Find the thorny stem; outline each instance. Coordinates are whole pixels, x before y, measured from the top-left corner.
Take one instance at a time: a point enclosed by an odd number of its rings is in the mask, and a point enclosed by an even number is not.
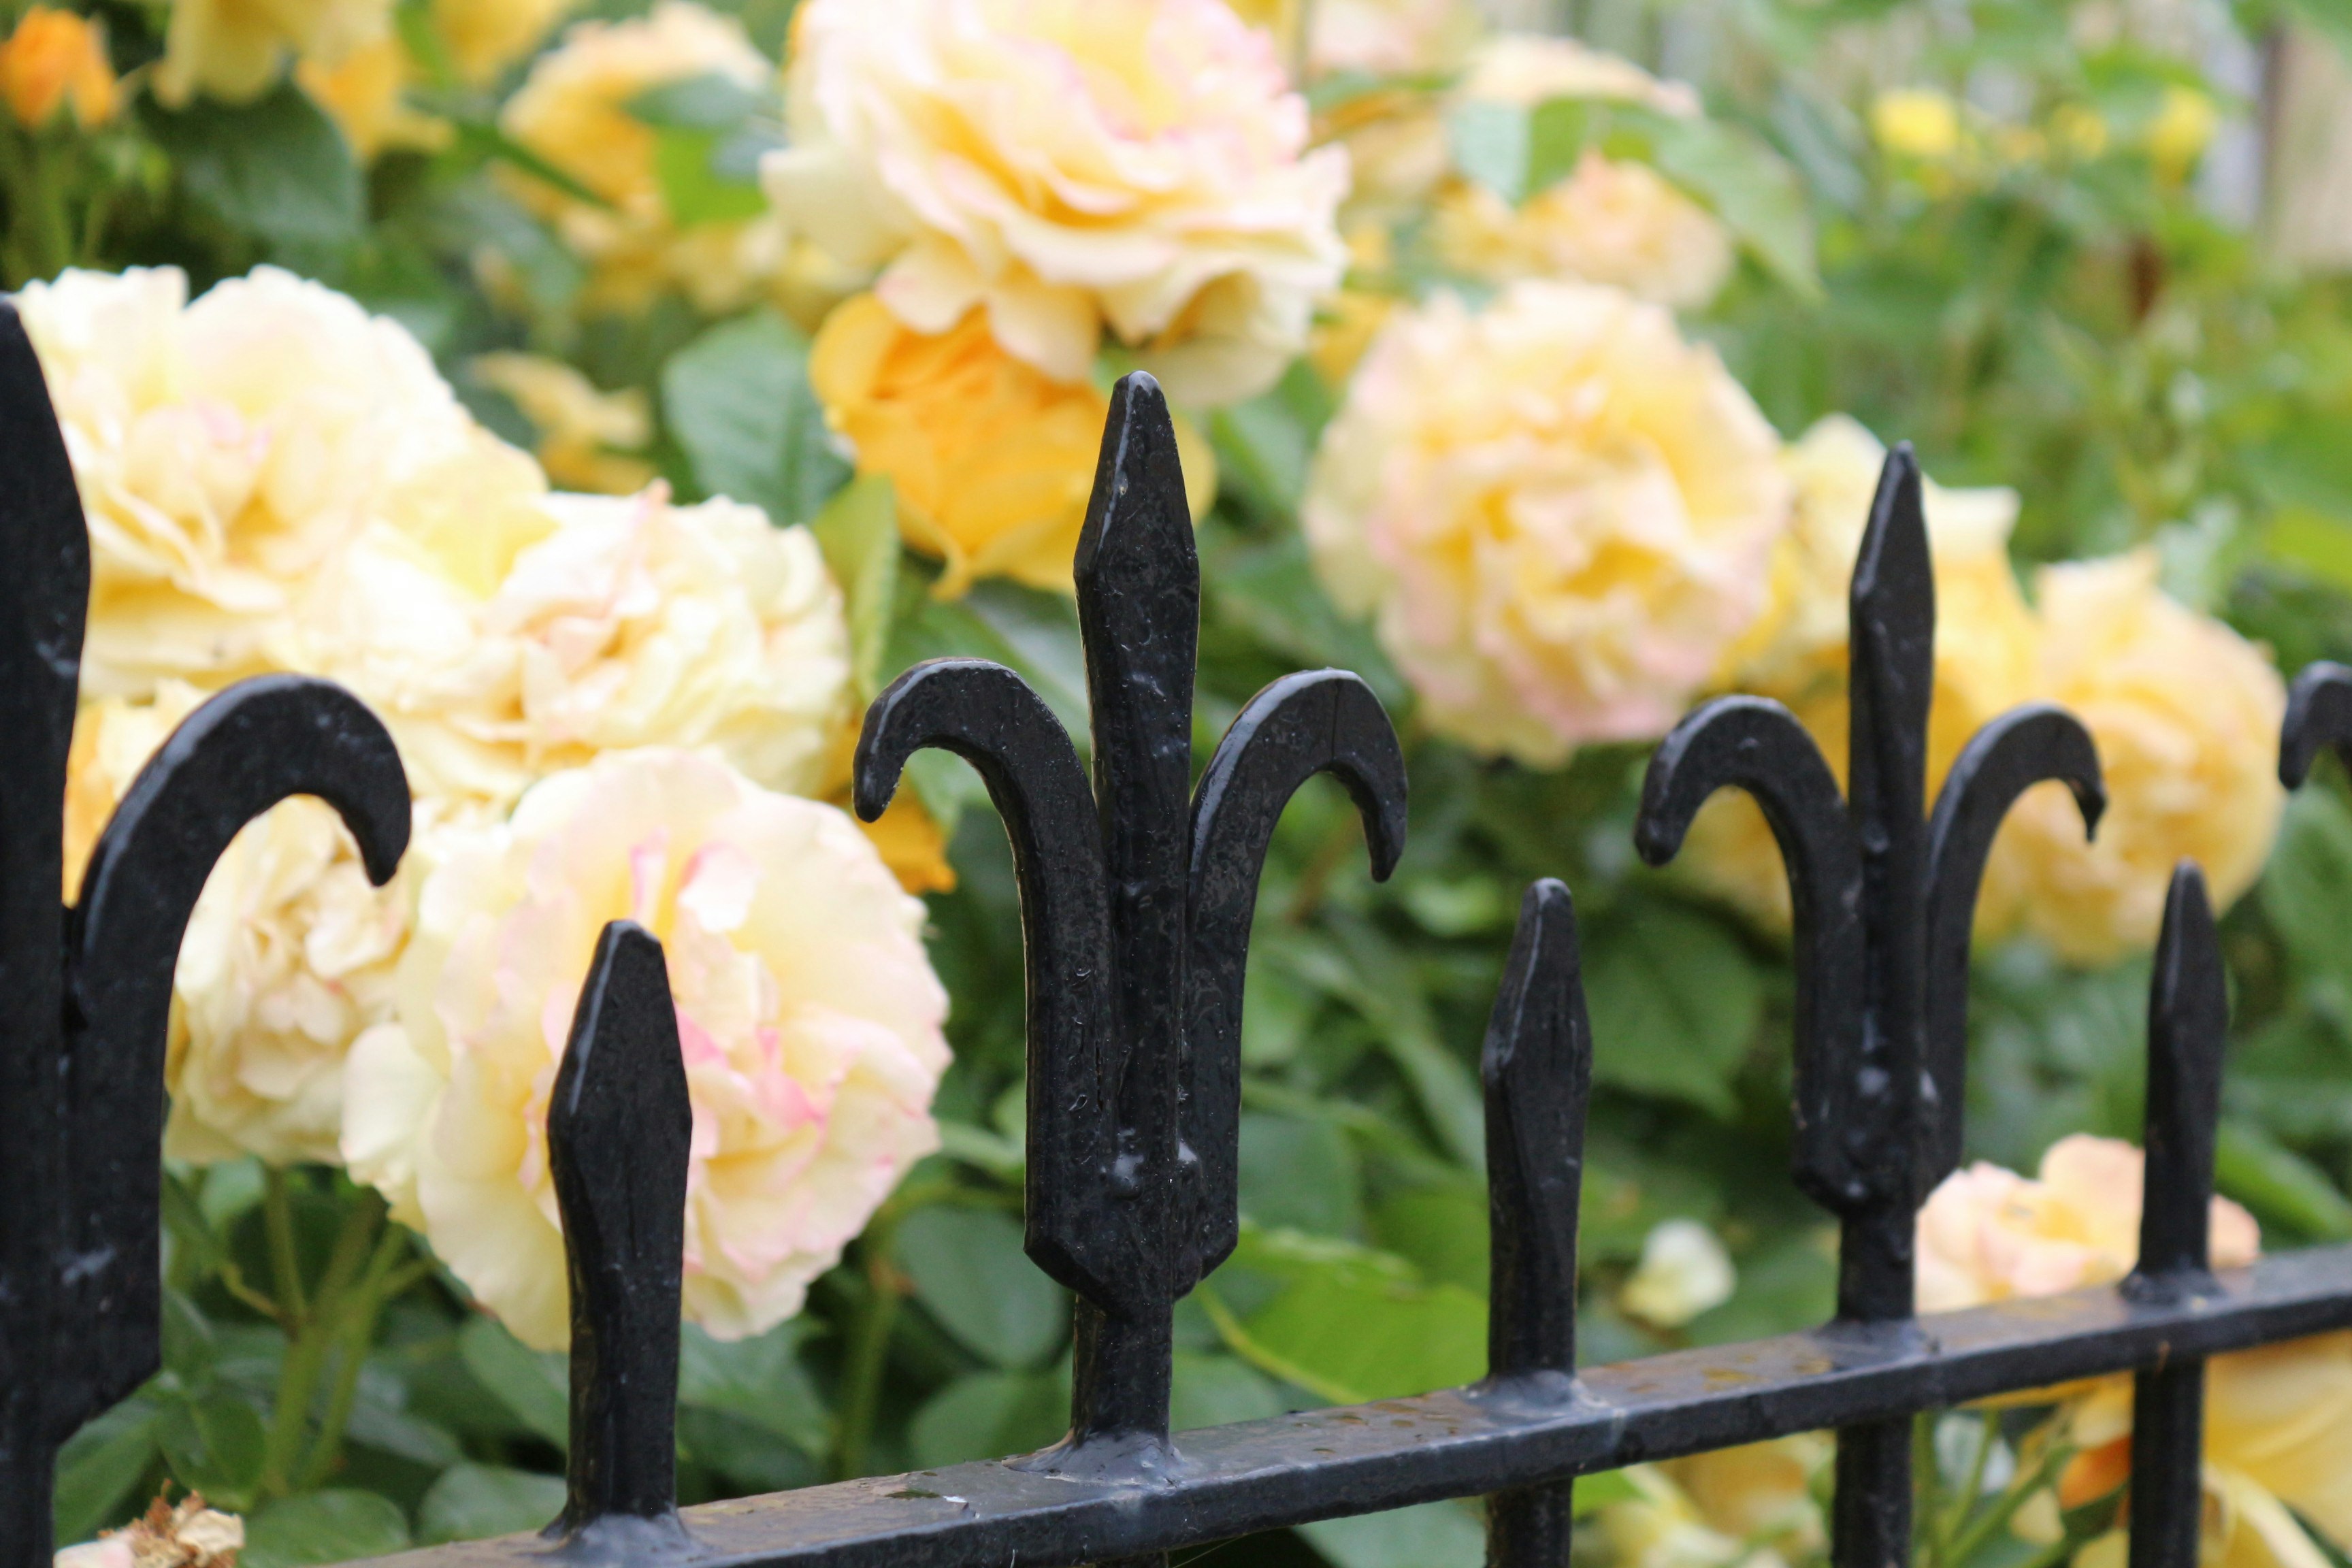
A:
[[[894,1205],[875,1218],[858,1245],[867,1289],[852,1325],[845,1367],[844,1395],[833,1466],[837,1479],[847,1479],[864,1476],[895,1317],[908,1285],[889,1259],[889,1245],[898,1213]]]
[[[1948,1550],[1980,1497],[1990,1456],[1998,1438],[1998,1415],[1991,1411],[1980,1412],[1978,1440],[1962,1485],[1938,1520],[1931,1556],[1939,1568],[1954,1562]]]
[[[294,1242],[291,1193],[286,1173],[275,1165],[265,1167],[265,1220],[277,1300],[289,1325],[289,1333],[299,1333],[308,1311]]]
[[[359,1384],[381,1310],[415,1276],[412,1270],[394,1270],[406,1248],[406,1237],[397,1226],[381,1225],[373,1258],[342,1311],[339,1364],[321,1426],[299,1476],[301,1489],[314,1489],[329,1477],[340,1457],[343,1436],[355,1405]],[[381,1211],[383,1202],[371,1191],[368,1206]]]
[[[264,1496],[281,1496],[314,1485],[331,1469],[356,1401],[358,1384],[376,1320],[384,1302],[411,1281],[405,1271],[394,1273],[405,1249],[405,1237],[385,1224],[385,1205],[371,1189],[349,1208],[314,1292],[305,1300],[293,1240],[291,1190],[283,1172],[272,1167],[266,1172],[265,1213],[281,1304],[278,1314],[289,1338],[265,1448],[260,1490]],[[311,1415],[331,1354],[339,1356],[315,1436],[311,1431]]]
[[[1943,1560],[1948,1564],[1963,1564],[1986,1545],[1997,1531],[2002,1529],[2031,1497],[2052,1480],[2077,1451],[2074,1444],[2053,1438],[2031,1470],[2021,1473],[2000,1498],[1986,1510],[1952,1543],[1949,1556]]]

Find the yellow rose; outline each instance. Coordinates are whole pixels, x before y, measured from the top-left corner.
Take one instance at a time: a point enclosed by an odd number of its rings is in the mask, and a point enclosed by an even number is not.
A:
[[[404,93],[415,73],[405,47],[397,37],[387,36],[356,47],[332,67],[307,59],[297,67],[297,77],[305,92],[336,121],[357,160],[365,163],[394,148],[436,149],[446,143],[450,133],[447,122],[409,106]]]
[[[391,886],[373,888],[341,818],[320,800],[300,796],[279,805],[240,832],[214,869],[196,904],[178,955],[165,1077],[172,1101],[164,1147],[175,1158],[203,1163],[250,1153],[274,1164],[339,1161],[344,1057],[362,1030],[390,1016],[394,963],[406,938],[415,853]],[[145,763],[206,694],[168,680],[150,701],[107,699],[85,706],[77,720],[67,791],[68,873],[76,884],[99,834]],[[437,815],[427,806],[425,839]]]
[[[142,696],[166,677],[208,684],[289,662],[285,627],[309,582],[407,485],[485,437],[407,331],[321,286],[266,267],[187,302],[185,277],[173,268],[110,275],[75,271],[26,286],[17,300],[47,381],[89,524],[93,586],[81,678],[86,694]]]
[[[2295,1515],[2322,1530],[2340,1551],[2352,1547],[2352,1331],[2218,1356],[2207,1364],[2204,1413],[2202,1562],[2221,1568],[2315,1568],[2326,1560]],[[1918,1305],[1922,1311],[1945,1310],[2114,1283],[2136,1266],[2144,1173],[2143,1152],[2119,1141],[2076,1134],[2047,1151],[2035,1181],[1981,1162],[1948,1176],[1919,1213],[1916,1237]],[[2114,1494],[2131,1476],[2132,1380],[2102,1379],[2068,1398],[2059,1418],[2077,1451],[2054,1487],[2054,1504],[2074,1510]],[[2258,1226],[2237,1204],[2212,1199],[2210,1255],[2214,1268],[2242,1267],[2260,1255]],[[2116,1532],[2091,1541],[2075,1563],[2124,1568],[2123,1534]],[[2054,1527],[2056,1509],[2042,1508]]]
[[[1428,723],[1472,746],[1551,766],[1584,742],[1654,739],[1666,731],[1762,605],[1764,560],[1786,520],[1790,496],[1772,429],[1710,348],[1684,342],[1665,310],[1595,285],[1515,283],[1475,316],[1451,295],[1391,317],[1359,371],[1314,462],[1301,517],[1323,582],[1344,610],[1374,616],[1381,642],[1416,689]]]
[[[1678,309],[1700,309],[1712,300],[1730,274],[1735,256],[1728,237],[1716,218],[1644,164],[1611,159],[1588,149],[1571,174],[1515,207],[1489,187],[1470,180],[1453,181],[1441,197],[1434,215],[1437,247],[1447,267],[1492,282],[1535,277],[1572,279],[1622,288],[1643,299]]]
[[[2078,1134],[2061,1139],[2043,1154],[2035,1180],[1979,1161],[1946,1177],[1922,1207],[1916,1221],[1916,1300],[1922,1312],[1952,1310],[2014,1299],[2044,1296],[2121,1280],[2135,1267],[2139,1237],[2144,1156],[2140,1149],[2118,1140]],[[2216,1268],[2244,1266],[2259,1254],[2259,1226],[2245,1210],[2227,1198],[2212,1199],[2210,1256]]]
[[[560,1346],[568,1331],[565,1268],[544,1142],[548,1098],[596,936],[609,919],[634,918],[664,941],[694,1110],[686,1250],[685,1315],[722,1340],[757,1333],[797,1311],[808,1281],[831,1266],[906,1170],[939,1142],[928,1106],[949,1054],[941,1031],[947,999],[922,951],[923,906],[900,889],[866,838],[835,808],[764,791],[717,761],[682,751],[614,752],[536,784],[506,825],[457,842],[423,886],[417,930],[401,966],[398,1020],[365,1034],[350,1057],[343,1149],[354,1175],[377,1185],[474,1293],[529,1344]]]
[[[656,477],[652,465],[641,458],[621,455],[642,450],[652,439],[652,416],[648,400],[640,389],[603,392],[576,369],[558,359],[521,353],[497,353],[476,357],[470,367],[477,380],[509,397],[541,433],[536,454],[550,478],[558,484],[590,492],[626,495],[642,489]]]
[[[108,57],[103,25],[64,10],[36,5],[27,9],[0,49],[0,92],[19,124],[32,130],[46,126],[62,108],[69,105],[75,124],[86,130],[112,120],[119,105],[117,83]]]
[[[312,666],[347,684],[385,717],[422,790],[508,802],[541,773],[585,763],[602,750],[652,745],[710,747],[761,785],[808,795],[819,791],[849,697],[848,635],[840,596],[807,530],[773,528],[761,510],[719,498],[690,508],[670,505],[661,486],[633,498],[520,495],[496,505],[482,500],[493,479],[471,497],[453,486],[439,510],[371,529],[327,571],[307,604],[303,647]]]
[[[1953,157],[1961,150],[1963,132],[1959,106],[1948,94],[1931,89],[1899,89],[1881,92],[1872,107],[1871,124],[1877,143],[1886,151],[1924,162],[1940,162]]]
[[[2159,109],[2144,133],[2144,143],[2159,174],[2176,183],[2188,177],[2209,146],[2220,126],[2220,113],[2210,96],[2193,88],[2175,83],[2166,85]]]
[[[1217,0],[1099,0],[1091,5],[985,5],[979,0],[809,0],[795,16],[788,94],[793,146],[769,154],[762,168],[770,195],[788,224],[852,267],[883,267],[877,294],[892,313],[916,331],[948,334],[977,306],[1006,351],[1065,385],[1086,380],[1105,328],[1161,378],[1178,402],[1206,405],[1247,397],[1271,384],[1305,344],[1316,301],[1338,287],[1345,259],[1333,218],[1348,181],[1344,153],[1308,151],[1306,103],[1288,89],[1272,44]]]
[[[944,334],[929,335],[906,327],[870,293],[847,300],[830,315],[813,344],[809,375],[832,427],[853,447],[860,474],[886,474],[893,482],[902,530],[910,545],[946,562],[939,594],[959,595],[978,576],[1006,575],[1034,586],[1070,590],[1073,559],[1096,468],[1109,400],[1091,380],[1059,384],[1003,350],[976,310]],[[1215,468],[1210,449],[1180,420],[1177,431],[1190,501],[1197,518],[1214,498]]]
[[[247,102],[268,91],[279,79],[290,57],[332,68],[356,49],[390,35],[394,0],[171,0],[163,58],[153,79],[157,98],[169,107],[182,107],[198,93],[229,102]]]
[[[487,86],[509,66],[538,46],[553,26],[579,0],[432,0],[432,22],[456,75],[467,85]]]
[[[1781,700],[1801,720],[1843,783],[1848,756],[1847,637],[1851,578],[1885,452],[1875,437],[1853,419],[1835,415],[1818,423],[1781,458],[1797,494],[1792,524],[1774,547],[1766,609],[1726,658],[1718,684]],[[1927,784],[1934,792],[1976,730],[2033,692],[2037,629],[2010,565],[2005,545],[2019,508],[2016,494],[2005,489],[1949,489],[1929,481],[1923,495],[1936,575],[1937,616],[1927,749]],[[1689,835],[1680,873],[1769,930],[1785,931],[1790,917],[1788,888],[1777,843],[1752,798],[1727,791],[1704,805]],[[1990,934],[2011,924],[2017,912],[2001,889],[1992,889],[1979,901],[1977,930]]]
[[[2086,844],[2063,786],[2039,786],[2021,799],[1996,841],[1986,887],[2024,909],[2026,924],[2072,963],[2095,966],[2154,943],[2173,868],[2184,857],[2199,861],[2216,909],[2225,909],[2251,886],[2267,858],[2284,798],[2275,775],[2277,737],[2285,702],[2282,681],[2264,653],[2220,623],[2183,607],[2158,590],[2155,555],[2143,553],[2045,567],[2035,579],[2041,647],[2033,695],[2062,704],[2084,722],[2098,748],[2110,804],[2094,842]]]
[[[1738,1284],[1735,1268],[1722,1243],[1707,1226],[1694,1219],[1676,1219],[1661,1222],[1646,1236],[1637,1266],[1622,1289],[1618,1302],[1629,1315],[1659,1328],[1675,1329],[1730,1299]]]
[[[772,90],[775,74],[736,20],[685,0],[662,0],[646,18],[575,25],[557,48],[541,57],[500,115],[504,133],[610,204],[599,206],[523,174],[510,174],[510,185],[531,209],[544,216],[591,268],[590,304],[639,310],[668,289],[680,290],[699,309],[715,314],[751,300],[783,258],[782,236],[767,217],[680,224],[671,214],[656,166],[657,132],[628,112],[631,102],[656,87],[716,76],[753,93]]]
[[[1633,1466],[1622,1472],[1638,1496],[1602,1506],[1595,1522],[1617,1568],[1769,1568],[1819,1558],[1825,1545],[1825,1528],[1812,1483],[1829,1463],[1832,1447],[1822,1434],[1801,1434],[1652,1465]]]

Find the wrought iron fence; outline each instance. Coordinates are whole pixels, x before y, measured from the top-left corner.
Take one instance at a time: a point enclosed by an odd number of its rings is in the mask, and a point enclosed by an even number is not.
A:
[[[2204,1358],[2352,1323],[2352,1247],[2312,1248],[2215,1275],[2207,1256],[2226,1000],[2211,913],[2195,866],[2178,868],[2163,923],[2149,1003],[2146,1188],[2138,1270],[2119,1288],[1922,1318],[1913,1312],[1914,1215],[1960,1152],[1969,941],[1978,883],[2000,819],[2023,789],[2063,780],[2092,828],[2105,802],[2095,747],[2069,714],[2037,705],[2001,716],[1969,743],[1931,808],[1924,784],[1935,602],[1917,468],[1905,447],[1885,463],[1853,581],[1850,787],[1785,709],[1735,696],[1693,713],[1654,753],[1635,833],[1643,858],[1668,861],[1704,800],[1731,784],[1760,802],[1787,862],[1795,915],[1794,1178],[1843,1226],[1837,1317],[1811,1332],[1576,1370],[1577,1219],[1591,1047],[1570,891],[1549,879],[1529,888],[1483,1052],[1493,1261],[1487,1378],[1471,1386],[1171,1436],[1171,1308],[1236,1245],[1242,983],[1259,870],[1283,804],[1312,774],[1336,774],[1360,805],[1375,876],[1393,868],[1405,838],[1406,773],[1388,717],[1360,679],[1334,670],[1286,677],[1247,705],[1193,784],[1191,735],[1199,578],[1173,433],[1156,385],[1135,374],[1116,390],[1076,573],[1091,704],[1092,778],[1043,700],[1001,665],[945,658],[908,670],[868,711],[855,765],[856,809],[878,816],[915,750],[945,747],[978,769],[1013,841],[1027,965],[1026,1251],[1077,1298],[1071,1433],[1044,1452],[677,1510],[673,1471],[688,1101],[658,943],[625,921],[606,928],[584,986],[550,1110],[549,1147],[568,1251],[572,1319],[568,1503],[548,1531],[416,1553],[418,1568],[562,1560],[853,1568],[1138,1561],[1247,1532],[1451,1498],[1486,1496],[1496,1568],[1566,1563],[1576,1475],[1802,1431],[1838,1430],[1832,1551],[1838,1568],[1893,1568],[1909,1556],[1913,1414],[2096,1374],[2137,1373],[2130,1534],[2133,1568],[2187,1568],[2196,1554]],[[60,816],[89,556],[71,470],[22,327],[0,313],[0,427],[12,473],[0,496],[0,714],[13,751],[0,805],[0,1568],[46,1563],[54,1451],[80,1423],[132,1390],[159,1364],[158,1204],[165,1026],[175,948],[211,865],[243,823],[292,793],[337,806],[381,881],[407,838],[406,783],[383,725],[333,686],[289,677],[245,682],[200,708],[142,773],[98,845],[78,905],[59,911]],[[2281,742],[2281,777],[2295,786],[2323,746],[2352,752],[2352,669],[2319,665],[2296,680]]]

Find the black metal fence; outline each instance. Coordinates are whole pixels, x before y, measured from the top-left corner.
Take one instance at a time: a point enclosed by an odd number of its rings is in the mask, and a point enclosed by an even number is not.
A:
[[[2119,1288],[1920,1319],[1912,1300],[1914,1215],[1960,1153],[1969,942],[1978,882],[2001,816],[2026,787],[2063,780],[2093,827],[2105,801],[2095,747],[2073,717],[2043,705],[2007,713],[1971,740],[1931,807],[1924,784],[1935,605],[1917,467],[1899,447],[1883,471],[1853,583],[1850,789],[1785,709],[1753,698],[1711,702],[1667,736],[1651,764],[1635,837],[1646,860],[1669,860],[1703,801],[1730,784],[1760,802],[1788,865],[1795,914],[1795,1180],[1843,1226],[1837,1318],[1814,1331],[1576,1372],[1576,1231],[1591,1049],[1570,891],[1549,879],[1529,889],[1483,1053],[1492,1237],[1489,1376],[1468,1387],[1171,1436],[1171,1308],[1235,1247],[1242,988],[1257,879],[1277,815],[1305,779],[1332,773],[1360,805],[1375,875],[1393,867],[1405,837],[1405,769],[1386,714],[1360,679],[1336,670],[1288,676],[1249,703],[1193,785],[1191,713],[1200,586],[1176,445],[1157,386],[1138,374],[1116,391],[1076,572],[1091,703],[1093,779],[1044,700],[1003,666],[946,658],[907,671],[869,710],[855,763],[857,810],[878,816],[915,750],[945,747],[978,768],[1014,844],[1027,953],[1027,1252],[1077,1298],[1071,1433],[1042,1453],[677,1510],[674,1436],[688,1104],[658,943],[625,921],[606,929],[583,990],[550,1111],[549,1143],[569,1257],[572,1320],[568,1506],[548,1531],[416,1553],[419,1568],[563,1560],[852,1567],[1110,1563],[1315,1520],[1483,1494],[1496,1568],[1566,1564],[1576,1475],[1827,1426],[1839,1431],[1832,1544],[1837,1568],[1893,1568],[1909,1556],[1913,1414],[2096,1374],[2137,1373],[2130,1532],[2133,1568],[2185,1568],[2196,1559],[2204,1358],[2352,1324],[2352,1247],[2313,1248],[2216,1275],[2206,1265],[2226,1000],[2212,919],[2196,867],[2175,873],[2150,993],[2145,1209],[2138,1270]],[[408,797],[396,751],[374,717],[331,685],[288,677],[246,682],[199,709],[144,771],[100,840],[76,908],[59,910],[60,812],[89,564],[72,474],[24,331],[0,314],[0,717],[12,750],[0,817],[0,1568],[45,1564],[56,1447],[159,1364],[158,1202],[166,1016],[176,946],[210,866],[243,823],[292,793],[337,805],[380,881],[405,847]],[[2352,669],[2316,665],[2295,682],[2281,742],[2281,777],[2297,785],[2324,745],[2352,752]]]

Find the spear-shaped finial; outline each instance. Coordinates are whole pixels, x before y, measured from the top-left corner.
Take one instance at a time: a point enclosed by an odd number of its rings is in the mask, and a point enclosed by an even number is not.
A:
[[[551,1097],[547,1130],[550,1166],[562,1223],[571,1300],[571,1413],[566,1506],[545,1533],[564,1542],[566,1555],[614,1563],[671,1561],[698,1551],[676,1514],[676,1424],[686,1200],[693,1115],[661,943],[634,921],[614,921],[601,933]]]
[[[954,750],[979,769],[1013,840],[1029,973],[1027,1251],[1076,1295],[1072,1436],[1030,1463],[1056,1472],[1150,1478],[1167,1474],[1172,1305],[1234,1245],[1242,976],[1257,874],[1281,804],[1312,773],[1335,773],[1364,808],[1376,875],[1391,867],[1403,835],[1403,763],[1384,712],[1360,679],[1329,670],[1276,682],[1247,705],[1192,789],[1192,686],[1200,605],[1197,563],[1171,419],[1156,382],[1137,373],[1117,386],[1074,570],[1091,710],[1092,788],[1069,738],[1013,672],[979,659],[939,660],[909,669],[870,709],[856,761],[856,808],[871,820],[886,805],[909,754],[926,745]]]

